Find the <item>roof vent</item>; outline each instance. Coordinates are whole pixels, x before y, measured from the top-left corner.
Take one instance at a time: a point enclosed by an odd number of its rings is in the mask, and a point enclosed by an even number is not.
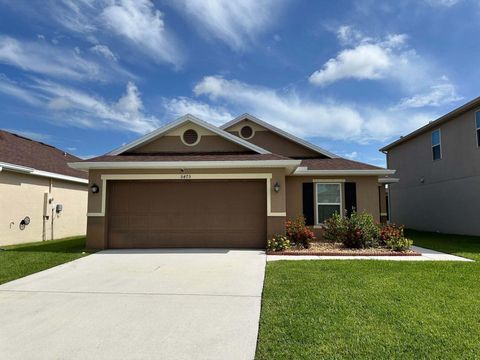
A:
[[[246,125],[241,128],[240,133],[241,137],[245,139],[249,139],[253,137],[254,133],[252,128],[250,126]]]
[[[185,145],[191,146],[195,145],[199,142],[200,138],[197,132],[193,129],[188,129],[184,133],[183,132],[182,139]]]

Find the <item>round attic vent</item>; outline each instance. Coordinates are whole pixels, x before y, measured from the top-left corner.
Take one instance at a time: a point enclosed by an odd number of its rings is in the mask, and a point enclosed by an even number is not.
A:
[[[195,145],[199,142],[200,138],[198,134],[195,130],[191,129],[187,129],[183,134],[182,139],[185,144],[191,146]]]
[[[241,128],[240,133],[241,137],[245,139],[250,139],[253,135],[253,130],[250,126],[246,125]]]

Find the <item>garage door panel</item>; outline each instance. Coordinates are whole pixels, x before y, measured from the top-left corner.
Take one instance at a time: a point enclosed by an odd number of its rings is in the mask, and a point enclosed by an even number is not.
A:
[[[265,181],[199,181],[177,182],[147,181],[111,181],[108,186],[108,208],[109,246],[113,248],[192,247],[215,247],[264,248],[266,241],[266,202]]]

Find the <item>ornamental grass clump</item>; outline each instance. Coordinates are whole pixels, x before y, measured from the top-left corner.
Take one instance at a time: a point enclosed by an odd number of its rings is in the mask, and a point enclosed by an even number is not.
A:
[[[313,231],[308,228],[305,223],[305,219],[302,215],[293,220],[287,220],[285,223],[286,230],[286,234],[288,238],[293,246],[300,246],[306,249],[310,248],[310,243],[316,240]]]

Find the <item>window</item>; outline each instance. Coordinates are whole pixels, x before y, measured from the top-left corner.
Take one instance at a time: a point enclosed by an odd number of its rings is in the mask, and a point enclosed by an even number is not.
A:
[[[441,136],[440,129],[438,129],[432,132],[432,150],[433,160],[437,160],[441,159],[442,156],[441,151]]]
[[[316,183],[316,210],[317,224],[322,224],[335,213],[342,214],[342,201],[341,184],[337,183]]]
[[[476,130],[477,142],[477,146],[480,147],[480,111],[479,111],[475,113],[476,115]]]

